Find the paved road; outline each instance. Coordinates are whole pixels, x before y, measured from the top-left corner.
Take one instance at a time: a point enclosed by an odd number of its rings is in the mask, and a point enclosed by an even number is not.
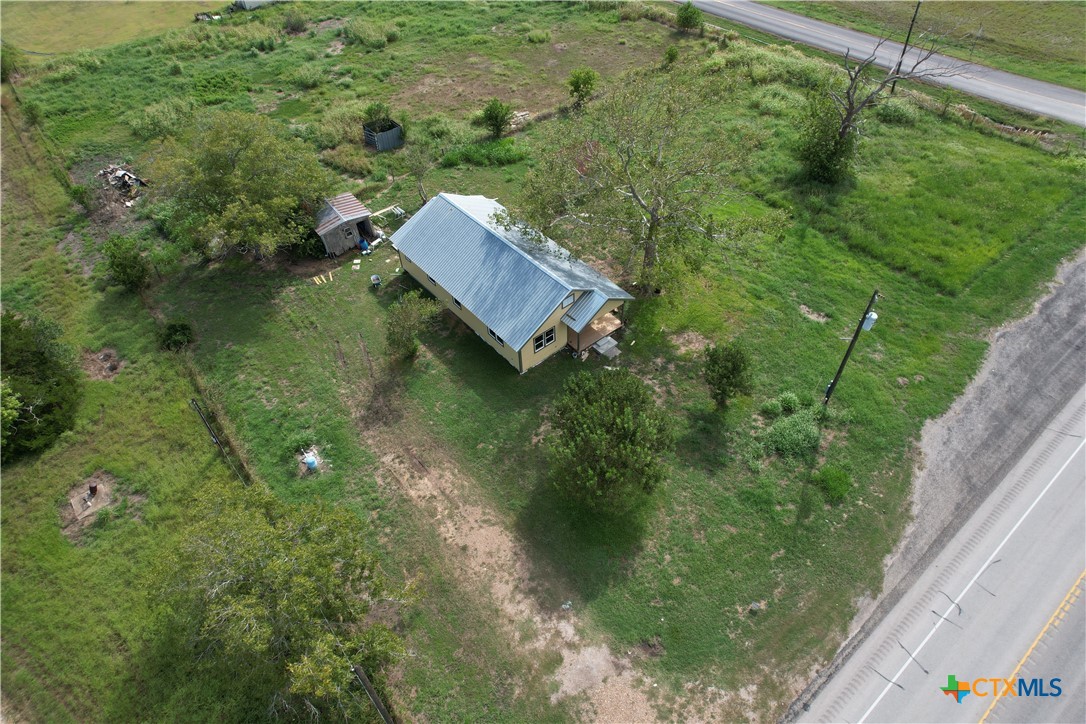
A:
[[[802,721],[942,722],[1013,721],[1086,721],[1083,673],[1086,669],[1086,619],[1081,601],[1086,561],[1086,393],[1084,386],[1046,427],[1026,453],[935,560],[799,716]],[[1043,678],[1048,692],[1051,678],[1060,678],[1065,693],[1058,697],[999,698],[992,695],[992,683],[976,684],[977,679]],[[977,687],[960,702],[942,692],[950,675]]]
[[[972,95],[998,102],[1008,106],[1086,127],[1086,93],[1056,85],[1035,80],[936,54],[920,67],[927,70],[953,69],[952,75],[927,79],[934,84],[948,86]],[[849,50],[854,57],[866,58],[875,51],[879,39],[873,36],[808,18],[747,0],[694,0],[694,4],[704,12],[778,36],[843,56]],[[876,65],[889,69],[896,65],[901,54],[902,43],[887,41],[878,47]],[[903,67],[909,67],[918,57],[918,52],[910,47]]]

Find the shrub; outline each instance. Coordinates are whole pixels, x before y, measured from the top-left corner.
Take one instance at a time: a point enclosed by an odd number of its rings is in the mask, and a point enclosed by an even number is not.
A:
[[[160,348],[164,350],[177,351],[191,343],[195,339],[195,335],[192,325],[186,320],[173,320],[166,323],[159,331],[158,338]]]
[[[597,375],[582,371],[567,379],[562,394],[546,416],[556,433],[550,445],[552,478],[559,490],[568,497],[590,508],[624,510],[631,508],[664,481],[666,470],[662,457],[673,448],[673,438],[669,418],[656,404],[650,388],[626,369],[607,369]]]
[[[102,248],[106,263],[107,272],[111,280],[131,291],[138,291],[146,286],[149,280],[151,272],[151,266],[141,251],[139,242],[135,237],[114,235],[107,240]]]
[[[717,405],[722,408],[726,406],[729,400],[737,394],[750,392],[752,386],[751,371],[751,362],[748,352],[741,346],[735,342],[722,346],[711,346],[706,349],[703,370],[704,377],[710,388],[712,396]]]
[[[169,71],[170,75],[174,76],[178,76],[183,75],[184,69],[182,64],[179,61],[175,60],[169,65]]]
[[[21,104],[23,115],[27,122],[32,126],[38,126],[42,118],[42,113],[40,104],[33,100],[27,100]]]
[[[309,90],[316,88],[324,82],[326,78],[325,72],[318,66],[311,64],[299,66],[291,75],[289,80],[299,88]]]
[[[778,399],[772,399],[765,402],[760,406],[759,411],[764,417],[771,418],[779,417],[782,413],[782,406]]]
[[[394,127],[394,123],[391,117],[392,112],[390,106],[384,102],[373,102],[366,106],[363,112],[363,124],[369,127],[375,132],[380,133],[389,130]]]
[[[343,29],[343,37],[348,44],[357,44],[373,50],[380,50],[386,47],[389,41],[384,29],[375,27],[361,18],[354,18],[346,23]]]
[[[25,66],[25,56],[22,51],[5,43],[0,48],[0,79],[4,82],[9,82],[12,77],[20,72]]]
[[[504,134],[511,124],[514,112],[510,104],[504,103],[496,98],[492,98],[483,109],[481,116],[482,123],[490,132],[493,138],[498,139]]]
[[[145,140],[155,139],[178,135],[191,117],[195,106],[191,100],[184,98],[174,97],[148,106],[141,111],[128,118],[128,124],[134,134],[139,138]]]
[[[599,82],[600,76],[595,70],[585,67],[572,70],[567,80],[567,84],[574,107],[581,108],[593,94]]]
[[[307,23],[305,19],[301,14],[294,11],[289,11],[283,15],[283,30],[288,33],[295,34],[301,34],[307,29]]]
[[[686,31],[699,30],[703,29],[703,21],[701,12],[689,0],[680,6],[676,12],[676,24],[679,29]]]
[[[52,444],[59,435],[72,427],[77,407],[83,393],[82,382],[71,350],[59,341],[63,331],[56,323],[35,317],[20,317],[6,310],[0,316],[0,366],[5,376],[3,407],[6,434],[1,441],[5,460],[12,455],[40,452]]]
[[[443,309],[443,305],[434,298],[423,298],[421,290],[415,289],[403,294],[400,300],[389,306],[386,321],[386,342],[390,356],[396,359],[411,359],[417,354],[419,346],[418,336],[423,330]]]
[[[809,177],[824,183],[836,183],[844,179],[849,173],[856,148],[856,133],[850,133],[840,136],[840,119],[836,105],[825,90],[815,90],[809,96],[804,115],[800,125],[800,138],[798,148],[798,157]]]
[[[369,108],[360,102],[344,102],[334,105],[323,114],[319,128],[315,133],[315,140],[321,147],[330,148],[338,146],[346,142],[357,143],[362,143],[364,136],[363,127]]]
[[[790,415],[796,412],[800,407],[799,397],[794,392],[786,391],[780,395],[777,399],[784,414]]]
[[[886,124],[911,126],[919,121],[920,115],[916,106],[906,100],[890,98],[877,104],[874,110],[875,117],[881,122]]]
[[[816,472],[813,479],[823,491],[828,502],[833,505],[837,505],[843,502],[852,486],[851,477],[847,472],[837,466],[827,466]]]
[[[463,165],[482,167],[511,165],[524,160],[527,156],[526,151],[511,138],[489,140],[478,143],[467,144],[453,148],[442,157],[440,165],[447,168]]]
[[[803,457],[813,453],[817,448],[820,441],[820,431],[815,422],[813,411],[805,410],[790,416],[780,418],[770,427],[766,435],[766,445],[769,450],[786,457]]]
[[[527,34],[527,38],[530,43],[539,44],[546,43],[551,40],[551,34],[549,30],[532,30]]]
[[[677,47],[673,46],[669,46],[666,50],[663,57],[663,64],[665,68],[669,67],[677,61],[679,57],[679,51]]]

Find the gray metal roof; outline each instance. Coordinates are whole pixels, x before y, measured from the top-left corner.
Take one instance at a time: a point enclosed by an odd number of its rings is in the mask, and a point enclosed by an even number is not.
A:
[[[595,291],[605,299],[629,300],[633,298],[603,275],[576,259],[550,239],[539,244],[497,224],[493,216],[505,210],[498,202],[481,196],[463,196],[442,193],[432,199],[392,236],[393,246],[421,268],[470,311],[498,334],[512,349],[520,349],[571,291]]]
[[[563,316],[562,321],[579,334],[607,301],[607,297],[594,290],[583,294]]]

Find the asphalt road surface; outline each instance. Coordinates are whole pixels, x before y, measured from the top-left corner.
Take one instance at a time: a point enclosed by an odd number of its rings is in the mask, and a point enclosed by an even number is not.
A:
[[[846,722],[1081,722],[1086,721],[1086,649],[1086,618],[1082,599],[1086,568],[1086,390],[1083,386],[1054,417],[994,491],[800,715],[800,721]],[[1003,680],[1043,680],[1045,697],[1034,688],[1031,696],[1011,696]],[[950,675],[972,687],[959,701],[944,692]],[[1054,697],[1053,679],[1062,692]]]
[[[925,78],[926,82],[951,88],[1012,107],[1086,127],[1086,93],[1068,88],[1023,77],[935,53],[918,68],[934,76]],[[895,67],[901,55],[902,43],[886,41],[879,45],[879,38],[746,0],[693,0],[695,5],[704,12],[780,37],[843,56],[848,52],[855,58],[865,58],[876,52],[876,65],[886,69]],[[910,67],[920,55],[911,45],[902,67]]]

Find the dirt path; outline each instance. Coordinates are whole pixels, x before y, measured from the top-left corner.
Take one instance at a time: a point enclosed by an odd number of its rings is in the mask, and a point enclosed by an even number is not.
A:
[[[810,700],[943,548],[1082,383],[1086,348],[1086,249],[1061,266],[1046,295],[1036,303],[1030,315],[993,330],[989,336],[990,347],[982,367],[967,388],[944,415],[925,424],[918,447],[920,460],[913,478],[912,507],[913,518],[887,562],[882,595],[860,601],[848,638],[831,664],[823,668],[793,704],[784,720],[795,720],[803,703]]]
[[[555,703],[584,693],[579,705],[579,718],[601,722],[647,722],[659,719],[646,694],[654,683],[636,670],[629,658],[614,654],[605,644],[588,640],[583,634],[585,624],[573,610],[545,610],[536,599],[527,593],[533,580],[546,573],[534,569],[521,544],[493,511],[471,499],[474,483],[457,469],[455,463],[439,450],[418,448],[417,437],[398,435],[389,428],[367,439],[380,458],[379,481],[407,495],[420,509],[428,512],[447,545],[448,561],[466,585],[488,591],[502,614],[501,624],[517,647],[526,653],[559,652],[563,662],[554,675],[556,687],[551,699]],[[415,440],[414,447],[404,444],[407,439]]]

